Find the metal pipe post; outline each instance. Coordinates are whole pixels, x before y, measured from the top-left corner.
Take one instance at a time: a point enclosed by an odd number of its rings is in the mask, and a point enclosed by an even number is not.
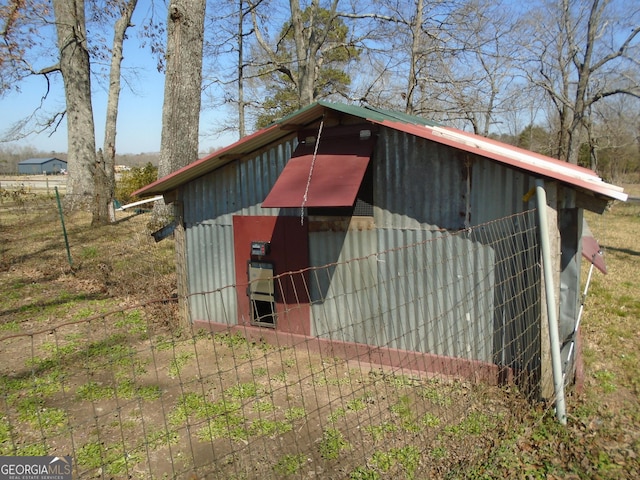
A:
[[[557,315],[553,277],[554,267],[551,260],[549,228],[547,214],[547,199],[543,180],[539,178],[536,182],[536,199],[539,216],[541,245],[547,309],[554,387],[556,414],[559,422],[563,425],[567,424],[564,387]]]

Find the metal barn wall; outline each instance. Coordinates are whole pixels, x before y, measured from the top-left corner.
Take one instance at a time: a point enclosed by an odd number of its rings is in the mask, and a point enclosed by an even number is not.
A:
[[[309,239],[310,261],[311,265],[319,268],[312,270],[309,280],[312,305],[311,310],[311,334],[326,338],[376,345],[386,345],[385,338],[381,333],[382,327],[377,298],[378,271],[377,260],[373,254],[378,251],[377,234],[375,230],[351,230],[339,232],[310,232]]]
[[[337,262],[336,266],[311,279],[316,298],[331,298],[312,305],[312,334],[327,338],[488,361],[494,360],[498,345],[494,345],[496,256],[494,249],[462,234],[452,236],[446,235],[474,224],[525,210],[528,206],[522,202],[522,184],[531,180],[495,164],[395,130],[382,129],[374,156],[374,208],[375,230],[310,233],[311,262],[316,266]],[[364,258],[359,261],[342,263],[353,258]],[[421,244],[413,248],[401,248],[413,244]]]
[[[461,235],[443,237],[443,230],[458,231],[469,225],[469,198],[471,164],[465,153],[396,131],[384,130],[381,140],[385,146],[378,161],[376,190],[376,223],[378,227],[379,244],[392,251],[382,257],[378,277],[388,281],[380,283],[379,295],[385,331],[389,345],[395,348],[490,361],[492,351],[491,334],[492,323],[490,314],[492,305],[491,291],[493,251],[481,248]],[[412,244],[421,244],[414,248],[401,248]],[[475,264],[468,265],[472,257]]]
[[[535,197],[525,202],[524,196],[530,189],[535,188],[535,178],[529,175],[484,158],[474,157],[472,165],[470,204],[470,225],[479,225],[500,218],[535,208]]]
[[[491,360],[492,350],[493,271],[492,267],[493,251],[475,243],[462,234],[443,237],[425,232],[419,247],[395,250],[384,256],[380,277],[391,279],[378,292],[384,303],[385,322],[390,342],[395,348],[487,361]]]
[[[462,153],[450,148],[396,130],[382,129],[375,154],[374,187],[375,219],[377,228],[406,230],[459,229],[465,226],[466,193],[468,186],[466,179],[467,171]]]
[[[290,157],[294,147],[293,140],[288,140],[251,157],[230,163],[185,185],[181,193],[184,210],[188,286],[190,294],[190,311],[192,320],[204,319],[215,322],[235,324],[237,320],[237,301],[235,289],[229,287],[235,284],[233,228],[233,215],[278,215],[278,209],[262,209],[259,204],[269,191]]]
[[[57,174],[67,168],[67,162],[57,159],[52,159],[41,162],[22,162],[18,164],[18,173],[27,175],[44,174]]]
[[[496,321],[495,304],[502,299],[494,291],[499,276],[494,270],[496,255],[495,249],[465,235],[465,227],[526,210],[522,197],[532,179],[495,163],[394,130],[382,128],[374,155],[374,229],[337,231],[309,231],[309,267],[316,267],[309,276],[311,300],[311,334],[326,338],[488,361],[507,361],[495,336]],[[262,209],[260,203],[267,195],[295,148],[295,140],[291,139],[251,157],[231,163],[186,185],[180,193],[184,206],[191,318],[234,324],[237,318],[236,289],[227,287],[235,283],[232,215],[300,215],[299,210]],[[423,244],[418,248],[401,248],[418,243]],[[447,234],[452,231],[462,233],[452,236]]]
[[[35,164],[31,163],[29,164],[19,165],[18,168],[18,173],[22,175],[37,175],[43,173],[43,169],[41,164]]]

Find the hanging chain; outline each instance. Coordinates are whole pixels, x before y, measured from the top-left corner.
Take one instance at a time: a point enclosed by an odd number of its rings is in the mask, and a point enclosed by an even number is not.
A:
[[[318,134],[316,140],[311,164],[303,198],[300,211],[300,215],[301,225],[305,224],[304,223],[304,209],[308,199],[308,194],[316,159],[323,127],[324,119],[324,115],[319,126]]]

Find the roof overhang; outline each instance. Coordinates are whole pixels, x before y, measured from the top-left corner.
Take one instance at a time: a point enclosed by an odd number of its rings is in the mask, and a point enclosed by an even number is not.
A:
[[[385,121],[381,124],[393,128],[400,128],[404,131],[429,140],[497,161],[515,168],[525,171],[530,174],[544,177],[559,181],[578,188],[616,200],[626,201],[628,197],[622,188],[605,182],[592,170],[572,164],[483,137],[447,127],[433,126],[399,125],[394,122]]]
[[[226,147],[199,159],[167,175],[136,191],[132,195],[144,197],[154,195],[164,195],[189,182],[219,168],[224,165],[237,159],[245,157],[268,144],[280,141],[287,137],[295,137],[295,132],[284,131],[277,125],[272,125],[240,140]]]

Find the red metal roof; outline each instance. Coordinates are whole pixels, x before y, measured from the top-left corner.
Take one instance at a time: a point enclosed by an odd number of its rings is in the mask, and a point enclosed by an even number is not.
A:
[[[524,171],[536,176],[557,180],[571,186],[611,199],[626,201],[628,196],[620,187],[605,182],[593,171],[477,135],[447,127],[439,126],[420,118],[373,108],[331,103],[320,101],[308,106],[268,127],[240,140],[226,148],[201,159],[133,193],[142,196],[162,194],[173,190],[183,184],[218,168],[223,165],[286,137],[293,138],[296,129],[305,127],[317,122],[328,112],[353,116],[381,125],[488,158]]]
[[[353,205],[370,159],[373,148],[371,139],[362,140],[352,137],[337,137],[328,142],[320,142],[317,152],[314,156],[315,143],[308,144],[304,143],[299,144],[291,158],[262,204],[264,208],[279,207],[340,207]]]

